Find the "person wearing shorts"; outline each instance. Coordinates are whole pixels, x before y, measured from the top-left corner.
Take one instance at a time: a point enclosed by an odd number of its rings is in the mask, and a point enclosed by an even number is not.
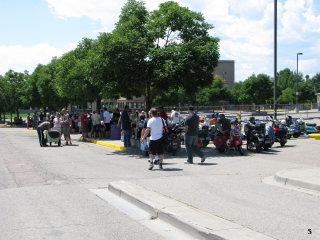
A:
[[[162,165],[164,157],[164,143],[163,134],[166,127],[165,122],[162,118],[158,116],[158,114],[157,109],[153,108],[150,110],[151,114],[151,119],[149,119],[147,124],[147,128],[140,140],[142,143],[146,137],[147,137],[149,133],[151,133],[150,138],[149,151],[150,149],[150,165],[148,169],[152,171],[154,164],[154,159],[156,155],[158,155],[160,160],[159,167],[159,169],[163,169]]]

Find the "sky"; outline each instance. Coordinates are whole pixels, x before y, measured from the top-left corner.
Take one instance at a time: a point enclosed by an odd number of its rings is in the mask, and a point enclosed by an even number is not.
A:
[[[31,74],[38,64],[48,64],[54,56],[60,57],[65,53],[75,48],[82,38],[89,38],[96,39],[100,32],[112,32],[120,14],[121,8],[127,0],[0,0],[0,74],[4,75],[9,69],[19,72],[27,71]],[[253,74],[265,73],[273,77],[274,31],[274,0],[176,0],[180,5],[203,14],[207,22],[211,23],[214,27],[209,34],[220,39],[220,60],[235,60],[235,81],[243,81]],[[320,72],[320,0],[278,0],[278,71],[287,68],[296,72],[297,58],[297,53],[301,52],[304,55],[299,55],[299,72],[310,77]],[[150,11],[157,9],[164,0],[145,0],[146,7]]]

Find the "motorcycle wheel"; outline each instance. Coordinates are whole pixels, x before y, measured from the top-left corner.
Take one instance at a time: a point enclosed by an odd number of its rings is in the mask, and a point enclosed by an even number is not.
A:
[[[269,149],[269,146],[266,145],[262,148],[266,151],[270,150]]]
[[[238,147],[237,145],[237,150],[240,154],[242,157],[244,154],[244,153],[243,149],[241,145],[239,145]]]
[[[300,135],[299,133],[294,133],[293,136],[294,138],[298,138]]]
[[[280,143],[281,147],[284,147],[286,143],[286,142],[281,141]]]
[[[206,148],[209,143],[210,142],[206,140],[204,141],[203,142],[203,146],[201,147]]]
[[[290,139],[292,135],[290,134],[288,134],[287,137],[287,139]]]
[[[256,147],[256,152],[260,153],[262,150],[262,146],[258,145]]]
[[[172,149],[172,155],[175,156],[177,152],[177,149]]]
[[[219,153],[224,153],[225,152],[225,148],[223,147],[218,147],[215,149],[217,149]]]

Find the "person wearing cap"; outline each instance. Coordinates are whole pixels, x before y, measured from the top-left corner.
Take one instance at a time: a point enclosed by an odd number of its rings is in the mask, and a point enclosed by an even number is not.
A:
[[[201,159],[201,163],[203,163],[206,159],[204,154],[197,145],[199,126],[199,117],[194,111],[194,109],[191,105],[188,109],[188,111],[189,115],[187,117],[185,121],[185,142],[186,150],[188,157],[187,161],[185,161],[185,164],[193,164],[193,153],[195,152]]]

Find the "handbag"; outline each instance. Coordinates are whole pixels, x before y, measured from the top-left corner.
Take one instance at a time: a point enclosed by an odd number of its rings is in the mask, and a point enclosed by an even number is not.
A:
[[[164,130],[163,131],[163,136],[162,137],[165,143],[167,141],[169,133],[167,128],[165,124],[164,125],[164,120],[165,119],[161,118]]]

